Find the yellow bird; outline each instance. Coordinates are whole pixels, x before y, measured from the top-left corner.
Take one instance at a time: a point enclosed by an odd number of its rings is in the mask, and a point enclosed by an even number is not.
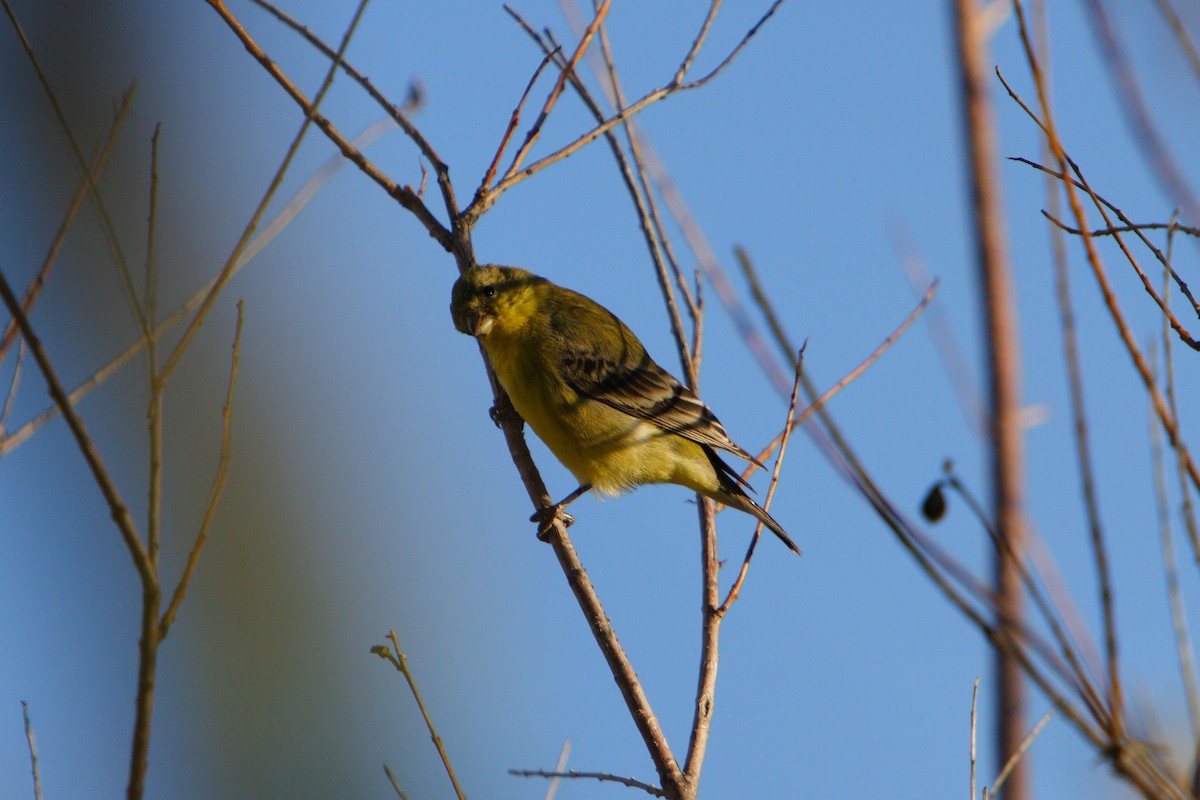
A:
[[[634,333],[614,314],[587,297],[519,268],[490,265],[473,267],[459,278],[452,290],[451,312],[456,329],[477,339],[485,349],[498,380],[516,410],[581,485],[554,509],[559,509],[590,489],[602,495],[616,495],[642,484],[676,483],[758,518],[794,552],[801,552],[782,527],[741,488],[749,485],[715,452],[720,449],[762,466],[751,454],[733,442],[713,412],[692,392],[651,359]]]

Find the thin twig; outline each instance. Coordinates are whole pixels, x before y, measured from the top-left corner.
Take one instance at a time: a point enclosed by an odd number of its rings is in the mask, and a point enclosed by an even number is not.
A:
[[[27,315],[31,314],[35,303],[45,284],[80,208],[106,167],[120,129],[131,108],[134,94],[131,87],[123,95],[101,148],[68,204],[66,212],[37,273],[26,289],[22,307]],[[16,323],[10,319],[0,339],[0,361],[2,361],[17,333]]]
[[[1134,223],[1117,226],[1091,229],[1087,235],[1095,237],[1111,236],[1122,233],[1135,233],[1139,231],[1164,230],[1173,231],[1200,238],[1200,228],[1182,225],[1177,222],[1170,222],[1166,223]],[[1060,220],[1055,223],[1060,230],[1075,235],[1083,235],[1083,231],[1065,224]],[[1052,213],[1053,218],[1059,216]]]
[[[1017,749],[1005,764],[1003,769],[991,787],[991,795],[994,797],[1014,772],[1017,766],[1021,761],[1026,751],[1052,717],[1054,713],[1053,709],[1045,714],[1028,734],[1024,738]],[[1013,793],[1009,792],[1004,797],[1011,797]]]
[[[636,172],[636,184],[620,146],[614,147],[614,154],[631,194],[668,314],[682,369],[689,386],[698,392],[701,345],[702,315],[683,277],[672,244],[663,224],[658,201],[651,187],[648,172],[662,169],[648,140],[644,140],[634,119],[626,119],[622,126],[632,162]],[[600,55],[604,68],[601,84],[605,89],[610,106],[615,109],[624,108],[626,101],[610,46],[606,26],[600,28]],[[690,346],[683,327],[673,286],[678,287],[688,308],[693,327],[693,335]],[[675,279],[673,284],[668,275],[668,266]]]
[[[779,434],[756,456],[760,462],[769,457],[775,447],[781,443],[790,430],[803,424],[814,414],[819,412],[832,398],[860,376],[889,349],[920,316],[934,298],[939,282],[936,278],[929,286],[918,304],[900,325],[887,336],[879,346],[858,365],[794,418],[786,429]],[[755,299],[773,314],[769,304],[765,304],[765,295]],[[754,470],[752,466],[743,473],[744,478],[749,476]]]
[[[142,304],[147,322],[145,327],[148,385],[147,417],[149,462],[148,476],[147,537],[149,559],[157,575],[159,562],[161,512],[163,407],[165,392],[165,383],[159,379],[157,340],[155,333],[156,304],[156,270],[155,255],[158,199],[158,147],[161,124],[156,127],[151,140],[150,191]]]
[[[1158,422],[1150,408],[1149,429],[1155,499],[1159,524],[1160,546],[1173,637],[1179,664],[1180,677],[1184,692],[1192,740],[1200,747],[1200,689],[1189,631],[1188,621],[1180,584],[1172,533],[1161,433]],[[1163,340],[1169,342],[1169,331]]]
[[[391,650],[382,645],[371,648],[372,652],[390,662],[403,675],[423,717],[437,751],[453,787],[458,800],[465,800],[465,796],[459,784],[441,739],[425,706],[421,697],[414,678],[407,664],[407,657],[400,648],[398,637],[394,629],[388,632],[388,638],[392,645]]]
[[[303,208],[334,175],[349,162],[340,155],[333,155],[309,179],[276,216],[265,226],[261,227],[240,254],[229,278],[233,277],[244,267],[298,215]],[[148,337],[143,336],[132,343],[121,353],[74,388],[69,395],[72,405],[76,405],[145,347]],[[0,439],[0,458],[24,442],[58,415],[58,406],[52,405],[28,421],[7,438]],[[215,278],[202,286],[161,322],[152,333],[158,337],[176,325],[203,302],[216,282]],[[361,149],[391,128],[390,120],[380,120],[364,129],[353,141],[353,145]]]
[[[690,82],[677,84],[680,88],[687,89],[701,86],[710,81],[726,69],[732,62],[745,48],[767,22],[776,12],[782,4],[784,0],[775,0],[766,11],[747,32],[738,43],[714,69],[700,78]]]
[[[1183,173],[1154,122],[1153,118],[1132,66],[1104,5],[1100,0],[1085,0],[1086,16],[1104,56],[1101,60],[1107,70],[1121,100],[1121,107],[1140,145],[1140,151],[1148,157],[1153,172],[1162,186],[1184,210],[1186,217],[1193,221],[1200,220],[1200,202],[1191,190]]]
[[[1082,239],[1089,262],[1117,331],[1144,385],[1152,398],[1171,445],[1179,455],[1194,486],[1200,489],[1200,469],[1193,460],[1187,447],[1180,437],[1177,418],[1169,412],[1148,368],[1145,358],[1135,340],[1122,312],[1091,237],[1084,234]],[[1042,112],[1046,120],[1037,122],[1045,132],[1059,165],[1057,173],[1025,159],[1014,159],[1054,174],[1064,176],[1069,162],[1050,116],[1048,107],[1044,102]],[[1071,208],[1081,231],[1087,229],[1085,216],[1076,190],[1077,186],[1087,192],[1095,204],[1100,202],[1098,195],[1081,179],[1077,184],[1074,180],[1063,180]],[[1035,66],[1039,97],[1045,91]],[[1027,44],[1028,58],[1036,64]],[[1018,19],[1023,20],[1023,14],[1018,14]]]
[[[546,54],[535,70],[512,113],[507,127],[491,163],[485,173],[478,191],[482,192],[486,191],[495,174],[501,159],[515,130],[519,123],[521,111],[538,78],[547,65],[552,61],[559,50],[557,49]]]
[[[320,87],[311,104],[307,104],[305,119],[285,154],[258,206],[252,215],[235,247],[214,284],[161,370],[161,380],[166,380],[174,369],[191,339],[202,324],[217,296],[231,277],[241,253],[247,245],[288,170],[293,159],[310,126],[320,118],[318,108],[332,84],[344,53],[361,19],[368,0],[361,0],[344,34],[340,45]],[[217,9],[232,27],[237,22],[225,12],[224,7],[217,3]]]
[[[385,773],[390,783],[400,800],[409,800],[407,794],[402,790],[396,777],[391,770],[389,766],[385,763],[383,766]]]
[[[1175,780],[1145,748],[1130,748],[1123,722],[1123,704],[1120,694],[1120,684],[1114,673],[1110,676],[1111,706],[1105,726],[1106,741],[1101,751],[1110,764],[1147,796],[1183,797],[1182,791]],[[1166,418],[1167,411],[1143,356],[1135,341],[1118,307],[1092,238],[1085,234],[1082,238],[1089,263],[1123,343],[1133,360],[1172,442],[1182,455],[1186,454],[1173,420],[1169,424]],[[1037,56],[1031,45],[1023,10],[1019,2],[1014,2],[1022,44],[1035,81],[1046,138],[1061,173],[1066,173],[1068,161],[1058,134],[1047,96],[1047,91]],[[1082,231],[1087,227],[1081,200],[1073,181],[1063,181],[1073,216]],[[1099,207],[1094,194],[1077,172],[1093,202]]]
[[[101,227],[114,257],[121,284],[132,307],[140,329],[145,333],[148,327],[134,287],[130,270],[110,215],[100,193],[99,186],[92,178],[92,173],[58,99],[36,56],[31,43],[7,0],[0,1],[21,43],[23,49],[54,112],[56,120],[66,137],[73,157],[89,186]],[[132,86],[127,92],[123,104],[128,103],[128,96],[134,91]]]
[[[779,448],[763,505],[764,509],[769,511],[785,454],[790,435],[795,426],[794,421],[803,370],[803,359],[807,343],[807,339],[799,351],[796,361],[796,377],[794,382]],[[718,616],[724,616],[738,596],[748,571],[749,565],[761,534],[763,524],[761,520],[756,525],[740,570],[725,599],[717,611]]]
[[[24,360],[26,352],[26,347],[24,339],[20,339],[16,358],[9,386],[3,405],[0,409],[0,448],[8,439],[5,432],[7,426],[7,421],[14,405],[23,374]]]
[[[1025,164],[1060,179],[1087,193],[1093,204],[1104,219],[1108,230],[1139,278],[1145,290],[1168,317],[1180,337],[1194,349],[1200,349],[1200,344],[1182,326],[1170,308],[1155,291],[1151,282],[1134,257],[1105,209],[1112,211],[1138,238],[1168,270],[1183,294],[1190,302],[1194,312],[1200,317],[1200,303],[1160,249],[1147,237],[1142,227],[1136,225],[1117,207],[1096,192],[1085,179],[1079,166],[1066,152],[1058,138],[1061,171],[1055,171],[1022,157],[1009,157],[1010,160]],[[998,68],[995,73],[1010,96],[1041,129],[1049,143],[1051,130],[1008,83]],[[1078,228],[1071,228],[1043,210],[1043,215],[1061,228],[1084,238],[1085,246],[1090,246],[1091,238],[1087,232],[1086,219],[1082,214],[1077,216]],[[1077,179],[1071,179],[1065,174],[1068,165],[1075,174]]]
[[[184,568],[167,608],[163,613],[159,626],[159,639],[165,638],[184,599],[207,539],[208,534],[227,481],[227,473],[231,455],[231,425],[233,401],[240,360],[240,345],[244,313],[244,301],[239,300],[237,304],[237,317],[232,350],[232,355],[226,396],[222,411],[222,432],[217,469],[212,482],[209,496],[198,531]]]
[[[634,116],[649,106],[662,100],[676,92],[699,88],[717,76],[741,51],[748,42],[774,13],[783,0],[777,0],[716,69],[698,80],[681,84],[672,83],[649,92],[641,98],[566,145],[538,160],[517,170],[497,183],[490,192],[476,199],[463,213],[464,222],[470,223],[488,210],[503,192],[545,168],[573,154],[625,120]]]
[[[16,321],[30,351],[48,385],[50,394],[63,416],[109,508],[112,517],[129,551],[137,572],[145,580],[153,575],[151,565],[140,535],[127,507],[113,481],[82,419],[75,410],[65,391],[54,367],[2,271],[0,269],[0,297]]]
[[[611,0],[605,0],[597,10],[591,23],[584,33],[566,65],[560,72],[558,77],[534,123],[528,131],[522,144],[514,155],[512,162],[502,178],[501,184],[511,178],[520,168],[525,158],[540,135],[543,126],[565,87],[568,77],[574,70],[608,13]]]
[[[572,770],[564,772],[560,771],[549,771],[541,769],[533,770],[519,770],[511,769],[508,774],[518,777],[536,777],[558,779],[588,779],[600,782],[609,782],[621,784],[627,787],[639,789],[655,797],[664,798],[669,796],[663,789],[634,779],[603,772],[583,772]]]
[[[420,83],[414,80],[410,82],[407,97],[403,104],[396,106],[375,87],[368,78],[342,58],[340,65],[343,71],[362,87],[402,130],[419,149],[423,157],[433,165],[448,217],[452,220],[458,216],[459,210],[450,177],[448,166],[417,127],[409,120],[408,115],[416,111],[423,102],[423,90]],[[299,22],[266,0],[251,0],[303,37],[327,57],[332,59],[336,51]],[[361,145],[351,141],[353,149],[362,150]],[[419,201],[423,193],[418,191],[414,195]]]
[[[1175,455],[1177,475],[1181,494],[1180,511],[1196,564],[1200,566],[1200,530],[1192,500],[1192,494],[1187,485],[1187,476],[1177,449]],[[1169,340],[1164,338],[1164,358],[1165,392],[1168,409],[1174,418],[1179,419],[1179,410],[1176,395],[1176,388],[1173,353],[1173,349]],[[1169,229],[1167,236],[1167,249],[1169,255],[1173,250],[1174,239],[1173,229]],[[1197,737],[1198,753],[1196,779],[1200,782],[1200,733]],[[1166,286],[1170,283],[1164,273],[1164,298],[1167,298]],[[1168,323],[1164,320],[1164,326]]]
[[[1031,534],[1025,556],[1033,556],[1034,567],[1027,566],[1024,557],[1016,560],[1027,592],[1058,646],[1063,661],[1054,660],[1036,638],[1029,637],[1030,645],[1041,652],[1044,658],[1051,663],[1097,718],[1105,717],[1105,707],[1076,649],[1091,643],[1087,630],[1083,625],[1069,626],[1071,630],[1064,629],[1065,622],[1061,608],[1069,604],[1069,598],[1060,598],[1057,604],[1051,603],[1035,579],[1034,570],[1039,580],[1052,587],[1061,586],[1062,582],[1053,568],[1053,562],[1047,558],[1037,558],[1042,553],[1035,545],[1041,541]],[[998,536],[983,506],[960,478],[955,473],[951,464],[947,462],[945,484],[966,501],[976,519],[998,549],[1005,546]],[[1010,553],[1010,557],[1016,558],[1016,554]]]
[[[315,107],[249,34],[232,13],[218,0],[206,0],[241,42],[247,51],[302,109],[307,120],[311,120],[340,151],[388,194],[419,220],[430,235],[448,252],[455,252],[456,242],[452,240],[451,232],[437,220],[413,190],[409,187],[399,185],[387,176],[350,143],[328,119],[316,111]]]
[[[22,699],[21,703],[26,741],[31,761],[31,770],[35,800],[42,800],[42,793],[36,741],[27,702]]]
[[[710,0],[710,7],[696,36],[691,47],[682,60],[673,79],[673,83],[677,84],[681,83],[691,67],[693,62],[701,49],[714,22],[723,0]]]
[[[970,755],[970,792],[969,796],[970,800],[975,800],[976,782],[976,735],[977,703],[979,683],[979,677],[974,678],[970,712]]]
[[[1117,698],[1119,683],[1115,611],[1109,562],[1100,515],[1087,419],[1084,388],[1074,310],[1071,298],[1065,248],[1061,247],[1061,233],[1053,237],[1059,245],[1054,252],[1056,294],[1063,334],[1063,355],[1067,370],[1074,438],[1085,514],[1094,562],[1096,566],[1104,630],[1108,681],[1108,701],[1111,708]],[[1057,206],[1058,194],[1047,189],[1050,195],[1049,202]]]

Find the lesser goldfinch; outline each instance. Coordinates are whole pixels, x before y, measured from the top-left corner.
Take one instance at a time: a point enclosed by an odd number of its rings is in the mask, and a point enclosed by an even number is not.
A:
[[[587,297],[519,268],[490,265],[473,267],[460,277],[452,289],[451,312],[456,329],[477,339],[485,349],[496,376],[518,413],[581,484],[556,510],[589,489],[603,495],[616,495],[645,483],[680,484],[718,502],[760,518],[793,552],[801,552],[782,527],[741,488],[748,485],[715,451],[720,449],[762,466],[751,454],[732,441],[712,411],[690,390],[652,360],[637,337],[617,316]]]

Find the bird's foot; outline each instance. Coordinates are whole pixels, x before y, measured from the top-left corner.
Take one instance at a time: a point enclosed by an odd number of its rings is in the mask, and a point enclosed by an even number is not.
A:
[[[489,408],[488,412],[489,416],[493,423],[497,428],[502,428],[506,422],[514,422],[519,426],[523,426],[524,421],[516,411],[512,408],[511,404],[505,403],[503,408],[495,405]]]
[[[530,521],[539,523],[537,535],[540,540],[547,541],[550,530],[557,519],[561,519],[565,527],[572,525],[575,520],[573,516],[563,510],[562,503],[541,508],[530,517]]]

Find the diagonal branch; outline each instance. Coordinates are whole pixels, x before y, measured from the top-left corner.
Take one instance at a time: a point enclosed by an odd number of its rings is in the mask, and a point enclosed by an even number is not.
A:
[[[70,228],[82,204],[105,169],[118,133],[132,105],[133,94],[132,89],[123,93],[121,102],[117,109],[108,133],[102,146],[72,198],[40,268],[38,272],[27,288],[22,306],[27,315],[31,312],[56,260]],[[0,361],[4,357],[16,336],[17,328],[15,321],[10,320],[0,339]]]
[[[399,185],[380,170],[352,145],[330,121],[316,110],[313,104],[264,51],[220,0],[206,0],[241,42],[246,50],[300,107],[305,114],[348,159],[373,180],[389,195],[421,222],[429,234],[448,252],[453,252],[454,245],[450,231],[435,218],[418,195],[411,187]]]
[[[48,385],[50,394],[63,416],[109,507],[112,517],[120,532],[137,570],[144,582],[154,576],[149,557],[130,513],[111,477],[82,420],[73,407],[49,358],[2,271],[0,269],[0,297],[14,319]]]

